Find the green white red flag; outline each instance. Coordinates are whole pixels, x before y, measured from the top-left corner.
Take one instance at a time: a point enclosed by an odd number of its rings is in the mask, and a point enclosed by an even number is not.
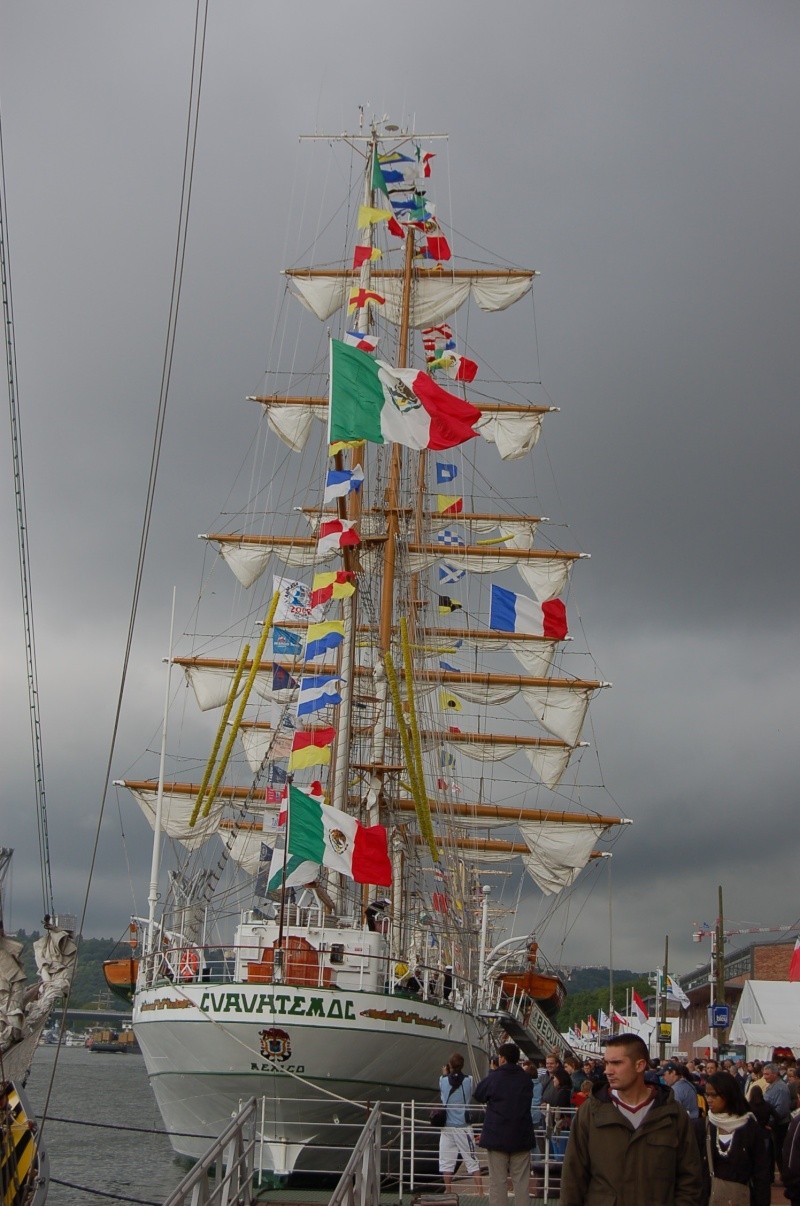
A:
[[[428,373],[415,369],[399,369],[332,338],[329,411],[329,444],[366,440],[378,444],[393,442],[415,449],[439,450],[454,447],[476,436],[475,426],[481,418],[481,411],[470,403],[451,395],[435,383]]]

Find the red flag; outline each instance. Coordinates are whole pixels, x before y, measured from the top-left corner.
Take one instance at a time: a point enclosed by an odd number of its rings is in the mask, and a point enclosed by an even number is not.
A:
[[[800,939],[796,939],[794,949],[792,953],[788,976],[788,981],[793,982],[800,981]]]
[[[447,898],[444,893],[434,892],[431,898],[432,904],[434,911],[444,914],[448,912]]]
[[[631,1002],[632,1009],[640,1023],[647,1021],[649,1018],[649,1014],[646,1005],[636,990],[633,990]]]

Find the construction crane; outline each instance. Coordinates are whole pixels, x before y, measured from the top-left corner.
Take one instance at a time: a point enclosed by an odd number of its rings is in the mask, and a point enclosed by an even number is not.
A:
[[[726,938],[741,935],[767,933],[784,932],[796,927],[796,923],[767,927],[747,927],[727,929],[721,931],[722,938]],[[719,932],[716,926],[712,927],[705,923],[692,923],[701,927],[694,931],[691,938],[695,942],[701,942],[704,938],[717,936]]]

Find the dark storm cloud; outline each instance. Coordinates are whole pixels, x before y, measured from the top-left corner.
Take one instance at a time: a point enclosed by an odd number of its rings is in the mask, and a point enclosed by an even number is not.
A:
[[[795,809],[796,583],[798,313],[796,5],[515,2],[497,6],[469,3],[406,6],[407,20],[376,10],[363,30],[337,5],[313,3],[283,11],[260,3],[211,4],[190,238],[157,508],[115,775],[125,772],[155,741],[172,583],[188,612],[203,556],[194,539],[216,516],[256,429],[256,415],[241,399],[257,385],[266,361],[279,266],[300,254],[284,234],[303,198],[293,191],[298,132],[352,128],[359,104],[452,136],[439,161],[452,177],[452,226],[480,243],[543,272],[535,287],[541,376],[560,413],[550,417],[534,458],[554,515],[572,525],[564,538],[594,555],[576,571],[573,596],[603,675],[616,683],[593,710],[604,783],[634,825],[615,846],[612,874],[618,963],[653,965],[670,931],[677,960],[693,964],[692,921],[715,910],[717,883],[725,884],[728,913],[750,923],[786,921]],[[193,19],[192,4],[5,2],[0,77],[47,779],[57,901],[78,908],[108,755],[162,360],[178,207]],[[7,484],[0,512],[7,573],[2,581],[5,764],[2,841],[18,847],[13,922],[31,927],[38,915],[25,696],[11,490]],[[131,907],[114,867],[123,827],[131,845],[131,890],[145,896],[150,844],[140,818],[118,811],[111,795],[89,917],[90,932],[122,931]],[[607,948],[603,907],[585,906],[564,947],[567,962],[596,961]]]

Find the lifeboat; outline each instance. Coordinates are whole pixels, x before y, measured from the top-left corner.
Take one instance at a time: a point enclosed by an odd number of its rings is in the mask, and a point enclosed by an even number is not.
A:
[[[524,969],[504,971],[500,977],[502,991],[509,998],[529,997],[552,1020],[562,1007],[567,995],[566,986],[558,975],[538,968],[538,943],[532,942],[528,949],[528,965]]]

